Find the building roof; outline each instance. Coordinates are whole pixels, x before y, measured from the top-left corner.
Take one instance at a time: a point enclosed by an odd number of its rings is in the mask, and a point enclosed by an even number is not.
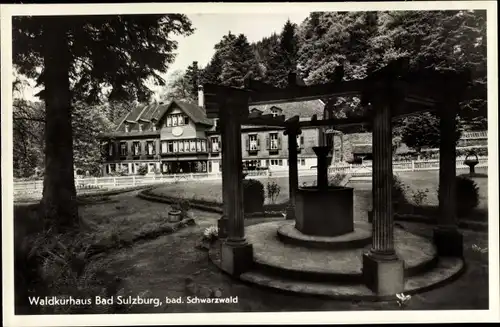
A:
[[[294,102],[288,102],[279,104],[261,105],[249,105],[249,111],[251,112],[257,110],[259,110],[263,115],[272,114],[272,110],[276,108],[282,110],[277,114],[285,116],[285,120],[291,118],[295,116],[299,116],[299,121],[309,121],[313,115],[316,115],[318,119],[322,119],[325,105],[322,101],[318,100],[310,100],[312,101]],[[245,129],[259,128],[261,126],[253,125],[243,125],[242,128]]]
[[[268,114],[272,114],[272,108],[278,108],[282,110],[281,114],[285,115],[285,119],[288,119],[292,117],[297,115],[301,118],[306,118],[309,120],[315,113],[318,117],[318,119],[322,119],[325,105],[322,101],[318,100],[312,100],[310,101],[294,102],[290,102],[278,104],[266,105],[253,105],[249,106],[249,110],[257,109],[261,111],[263,115]]]
[[[117,129],[118,130],[124,121],[134,122],[143,121],[150,121],[154,120],[159,121],[168,110],[175,104],[195,123],[197,123],[212,126],[213,124],[212,120],[206,117],[206,113],[204,109],[194,104],[176,100],[174,100],[168,103],[156,103],[145,105],[141,105],[134,108],[126,115],[118,120],[119,122]]]

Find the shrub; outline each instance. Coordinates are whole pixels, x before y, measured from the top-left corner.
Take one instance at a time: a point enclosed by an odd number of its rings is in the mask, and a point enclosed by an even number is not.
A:
[[[343,181],[346,176],[346,174],[342,173],[337,173],[332,176],[329,177],[329,181],[328,182],[329,186],[341,186],[341,182]]]
[[[187,218],[188,214],[189,209],[190,211],[191,206],[190,202],[188,200],[184,199],[182,199],[172,205],[172,209],[175,210],[177,210],[181,212],[181,217],[182,219]]]
[[[211,243],[215,242],[218,238],[218,227],[214,225],[205,229],[203,233],[203,241]]]
[[[274,181],[267,183],[267,194],[272,204],[276,204],[276,200],[280,193],[281,189],[281,187]]]
[[[243,182],[243,190],[244,210],[246,213],[259,212],[263,212],[264,198],[265,200],[264,188],[263,184],[259,181],[254,179],[244,179]]]
[[[139,175],[146,175],[148,172],[148,167],[145,165],[141,165],[138,169],[137,171]]]
[[[458,217],[463,217],[471,213],[479,204],[479,189],[476,183],[471,179],[464,176],[458,176],[456,180],[456,212]]]
[[[418,190],[415,192],[413,192],[412,197],[414,204],[418,206],[422,206],[424,202],[427,197],[429,190],[427,187],[425,190]]]
[[[392,192],[392,199],[393,205],[396,210],[407,203],[406,193],[408,192],[409,188],[409,187],[404,184],[397,175],[393,175]]]

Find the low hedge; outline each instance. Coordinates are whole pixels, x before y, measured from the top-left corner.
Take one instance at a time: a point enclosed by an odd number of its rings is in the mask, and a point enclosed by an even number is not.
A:
[[[282,215],[282,211],[286,210],[288,202],[284,202],[286,203],[263,205],[263,211],[257,212],[250,212],[245,213],[245,217],[249,218],[256,217],[276,217]],[[221,203],[198,199],[191,199],[193,200],[188,200],[192,208],[195,208],[200,210],[223,214],[223,204]],[[151,189],[140,192],[138,196],[146,200],[161,202],[171,204],[177,203],[183,199],[170,196],[161,195],[155,194],[154,189]]]

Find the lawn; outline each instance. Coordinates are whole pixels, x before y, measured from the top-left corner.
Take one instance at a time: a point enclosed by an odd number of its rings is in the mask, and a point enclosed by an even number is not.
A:
[[[181,198],[202,200],[212,202],[222,203],[222,186],[221,181],[201,181],[167,184],[153,190],[153,194]],[[417,172],[400,172],[395,174],[412,190],[407,197],[410,202],[412,202],[412,192],[428,189],[429,191],[427,197],[421,205],[434,206],[438,206],[438,200],[437,192],[439,181],[439,171],[419,171]],[[287,177],[263,178],[258,179],[263,183],[266,194],[266,183],[275,181],[280,187],[280,192],[276,202],[281,203],[288,200],[289,190]],[[488,187],[488,179],[483,177],[473,178],[479,188],[480,201],[478,209],[487,209]],[[366,196],[367,192],[370,199],[371,184],[367,183],[357,183],[352,185],[359,196]],[[299,186],[305,184],[310,185],[316,181],[315,176],[304,176],[299,178]],[[486,173],[485,169],[481,171],[479,169],[477,173]],[[271,203],[266,195],[266,204]],[[461,170],[459,174],[464,173]]]

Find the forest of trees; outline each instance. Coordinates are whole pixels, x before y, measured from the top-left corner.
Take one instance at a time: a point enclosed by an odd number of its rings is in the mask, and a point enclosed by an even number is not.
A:
[[[151,92],[142,82],[148,78],[165,87],[161,95],[163,102],[174,98],[189,101],[196,101],[198,83],[211,83],[240,87],[247,76],[280,87],[286,86],[288,72],[295,71],[309,84],[333,81],[335,67],[343,64],[345,80],[363,78],[371,71],[401,56],[409,56],[411,66],[456,71],[471,69],[474,85],[486,88],[486,11],[399,11],[392,12],[312,12],[299,26],[287,21],[280,32],[272,34],[255,43],[250,43],[245,35],[228,33],[214,47],[214,55],[205,67],[199,67],[196,61],[185,71],[176,72],[170,81],[165,82],[157,72],[166,72],[174,58],[175,42],[171,40],[170,35],[190,35],[193,31],[190,20],[183,15],[110,16],[70,18],[15,17],[13,21],[13,39],[14,65],[18,73],[36,80],[44,89],[39,95],[43,103],[32,103],[18,99],[14,104],[14,165],[16,177],[32,176],[36,167],[45,171],[44,198],[49,203],[59,202],[55,198],[71,200],[75,193],[74,184],[62,180],[72,180],[74,166],[97,174],[100,153],[96,135],[113,127],[116,120],[136,103],[151,101]],[[484,129],[486,121],[486,100],[485,96],[466,100],[461,105],[460,118],[469,128]],[[355,115],[361,110],[359,98],[338,98],[336,114],[340,116]],[[404,123],[397,133],[404,133]],[[58,210],[46,215],[54,216]]]

